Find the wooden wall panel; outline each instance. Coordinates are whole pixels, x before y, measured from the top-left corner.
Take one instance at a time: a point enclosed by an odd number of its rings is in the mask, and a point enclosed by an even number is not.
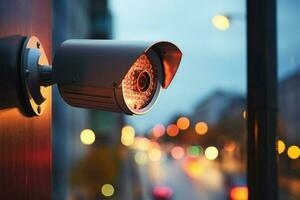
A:
[[[41,117],[28,118],[22,115],[17,108],[13,108],[0,110],[0,199],[14,200],[15,199],[20,200],[24,199],[37,200],[44,200],[51,199],[51,106],[50,95],[45,113]],[[23,35],[35,35],[40,39],[50,62],[51,60],[51,0],[0,0],[0,37],[4,37],[18,34]]]

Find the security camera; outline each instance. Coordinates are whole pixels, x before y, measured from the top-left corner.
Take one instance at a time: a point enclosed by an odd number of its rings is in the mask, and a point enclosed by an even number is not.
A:
[[[43,112],[38,111],[38,106],[44,103],[45,98],[42,93],[42,89],[56,83],[60,93],[64,100],[72,106],[116,112],[122,112],[128,114],[144,114],[152,108],[160,94],[161,88],[167,89],[175,75],[181,60],[182,54],[178,47],[171,43],[166,41],[156,42],[139,42],[107,40],[88,40],[82,39],[68,40],[62,43],[55,54],[52,66],[42,64],[41,59],[45,56],[41,44],[36,37],[29,37],[23,46],[21,74],[25,90],[29,101],[33,101],[33,107],[32,111],[33,115],[39,115]],[[30,43],[37,43],[37,46],[27,45]]]

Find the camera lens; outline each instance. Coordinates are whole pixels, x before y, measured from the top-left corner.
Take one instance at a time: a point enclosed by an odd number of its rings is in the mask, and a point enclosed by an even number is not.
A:
[[[142,54],[131,67],[125,76],[122,82],[122,88],[125,102],[129,109],[136,111],[143,109],[149,105],[157,88],[157,77],[155,68],[152,65],[148,57],[144,54]]]
[[[140,92],[144,92],[149,88],[151,80],[151,78],[148,72],[144,71],[142,72],[138,75],[137,82],[137,88]]]

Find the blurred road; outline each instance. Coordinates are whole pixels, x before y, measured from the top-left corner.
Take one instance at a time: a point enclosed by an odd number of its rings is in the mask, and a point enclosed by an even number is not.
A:
[[[172,188],[174,192],[174,196],[173,200],[223,200],[227,199],[226,196],[223,185],[223,178],[221,173],[211,160],[209,164],[207,161],[199,160],[190,161],[182,160],[179,161],[168,158],[166,157],[156,162],[150,162],[146,165],[138,166],[139,175],[141,179],[142,188],[144,189],[144,200],[152,200],[152,196],[151,193],[153,186],[168,186]]]

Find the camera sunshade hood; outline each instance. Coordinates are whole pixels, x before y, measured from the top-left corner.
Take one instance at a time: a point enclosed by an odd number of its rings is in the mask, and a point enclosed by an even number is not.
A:
[[[116,40],[83,40],[77,39],[75,40],[68,40],[63,43],[56,53],[53,62],[53,72],[54,80],[59,84],[79,84],[84,83],[84,85],[94,86],[111,87],[114,85],[120,85],[127,72],[140,55],[148,52],[152,50],[159,56],[161,66],[163,66],[163,74],[162,87],[166,89],[170,84],[177,70],[181,60],[182,54],[178,47],[172,43],[163,41],[154,43],[150,42],[114,41]],[[89,66],[91,70],[85,70],[83,66]],[[100,78],[100,76],[106,78]]]

